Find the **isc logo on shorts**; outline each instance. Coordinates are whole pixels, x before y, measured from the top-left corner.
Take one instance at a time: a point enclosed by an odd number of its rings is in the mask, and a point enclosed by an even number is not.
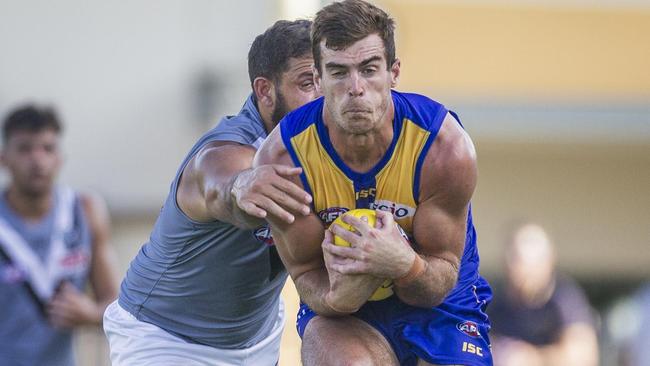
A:
[[[463,342],[462,351],[465,352],[478,355],[478,356],[483,357],[483,352],[482,348],[468,342]]]
[[[481,336],[477,323],[470,321],[464,321],[458,323],[456,327],[461,332],[470,337],[475,338],[480,338]],[[462,351],[467,353],[474,354],[478,356],[483,357],[483,349],[475,344],[465,341],[462,345]]]

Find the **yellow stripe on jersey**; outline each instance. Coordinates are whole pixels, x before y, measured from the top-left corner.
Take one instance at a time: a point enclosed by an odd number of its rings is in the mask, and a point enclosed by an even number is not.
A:
[[[314,207],[317,213],[329,207],[342,207],[350,209],[355,208],[355,199],[354,184],[335,164],[322,145],[316,129],[316,124],[313,124],[299,134],[291,138],[292,147],[296,153],[304,171],[312,194]]]
[[[397,222],[408,234],[412,236],[412,220],[417,205],[413,193],[413,187],[417,160],[420,155],[430,133],[408,119],[404,119],[400,135],[390,160],[386,165],[376,176],[377,195],[375,201],[375,208],[392,212]]]

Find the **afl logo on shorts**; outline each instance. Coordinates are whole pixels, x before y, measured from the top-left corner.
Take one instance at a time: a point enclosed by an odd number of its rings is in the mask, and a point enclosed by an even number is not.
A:
[[[481,335],[479,331],[478,325],[474,322],[470,321],[465,321],[457,324],[457,329],[461,332],[471,337],[475,338],[479,338]]]
[[[274,242],[272,237],[270,228],[267,226],[263,226],[258,228],[254,231],[254,235],[258,241],[265,244],[269,246],[273,246]]]
[[[344,207],[330,207],[319,212],[318,215],[322,222],[326,224],[326,226],[328,226],[341,215],[348,211],[349,211],[349,209]]]

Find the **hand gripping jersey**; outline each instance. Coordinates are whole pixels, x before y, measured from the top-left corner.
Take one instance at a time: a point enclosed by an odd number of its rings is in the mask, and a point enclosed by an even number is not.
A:
[[[289,114],[281,123],[281,133],[283,141],[295,165],[303,168],[301,179],[306,190],[313,195],[313,210],[327,226],[342,213],[355,208],[379,209],[391,212],[395,219],[411,238],[413,220],[418,204],[421,169],[427,152],[433,142],[448,111],[444,106],[421,95],[393,92],[392,97],[396,109],[393,124],[394,136],[385,156],[367,172],[355,172],[348,167],[334,149],[322,119],[324,100],[319,99]],[[438,337],[438,334],[447,334],[447,330],[439,324],[436,332],[423,331],[420,341],[422,349],[420,357],[435,363],[453,363],[485,364],[491,362],[487,333],[489,326],[484,310],[491,297],[491,291],[487,283],[478,273],[479,259],[474,228],[470,209],[467,221],[467,232],[457,285],[441,305],[431,310],[448,312],[446,325],[450,334],[457,333],[458,337]],[[402,336],[393,337],[384,333],[381,329],[392,327],[374,317],[364,318],[364,311],[370,308],[391,307],[404,307],[418,313],[424,310],[408,306],[393,296],[387,300],[364,305],[357,315],[378,328],[389,340],[404,363],[415,356],[402,348],[414,348],[413,344],[403,347],[398,344],[404,341]],[[442,317],[428,310],[421,315],[426,319],[441,321]],[[432,342],[440,342],[444,349],[430,347]],[[310,311],[304,304],[299,317]],[[299,320],[299,332],[304,331],[308,318],[301,329]],[[382,309],[381,313],[388,313],[389,309]],[[464,335],[469,340],[461,340]]]

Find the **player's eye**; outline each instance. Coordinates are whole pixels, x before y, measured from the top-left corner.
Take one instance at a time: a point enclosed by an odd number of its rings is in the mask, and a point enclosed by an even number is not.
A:
[[[367,67],[362,70],[362,73],[367,76],[372,75],[377,71],[376,67]]]

